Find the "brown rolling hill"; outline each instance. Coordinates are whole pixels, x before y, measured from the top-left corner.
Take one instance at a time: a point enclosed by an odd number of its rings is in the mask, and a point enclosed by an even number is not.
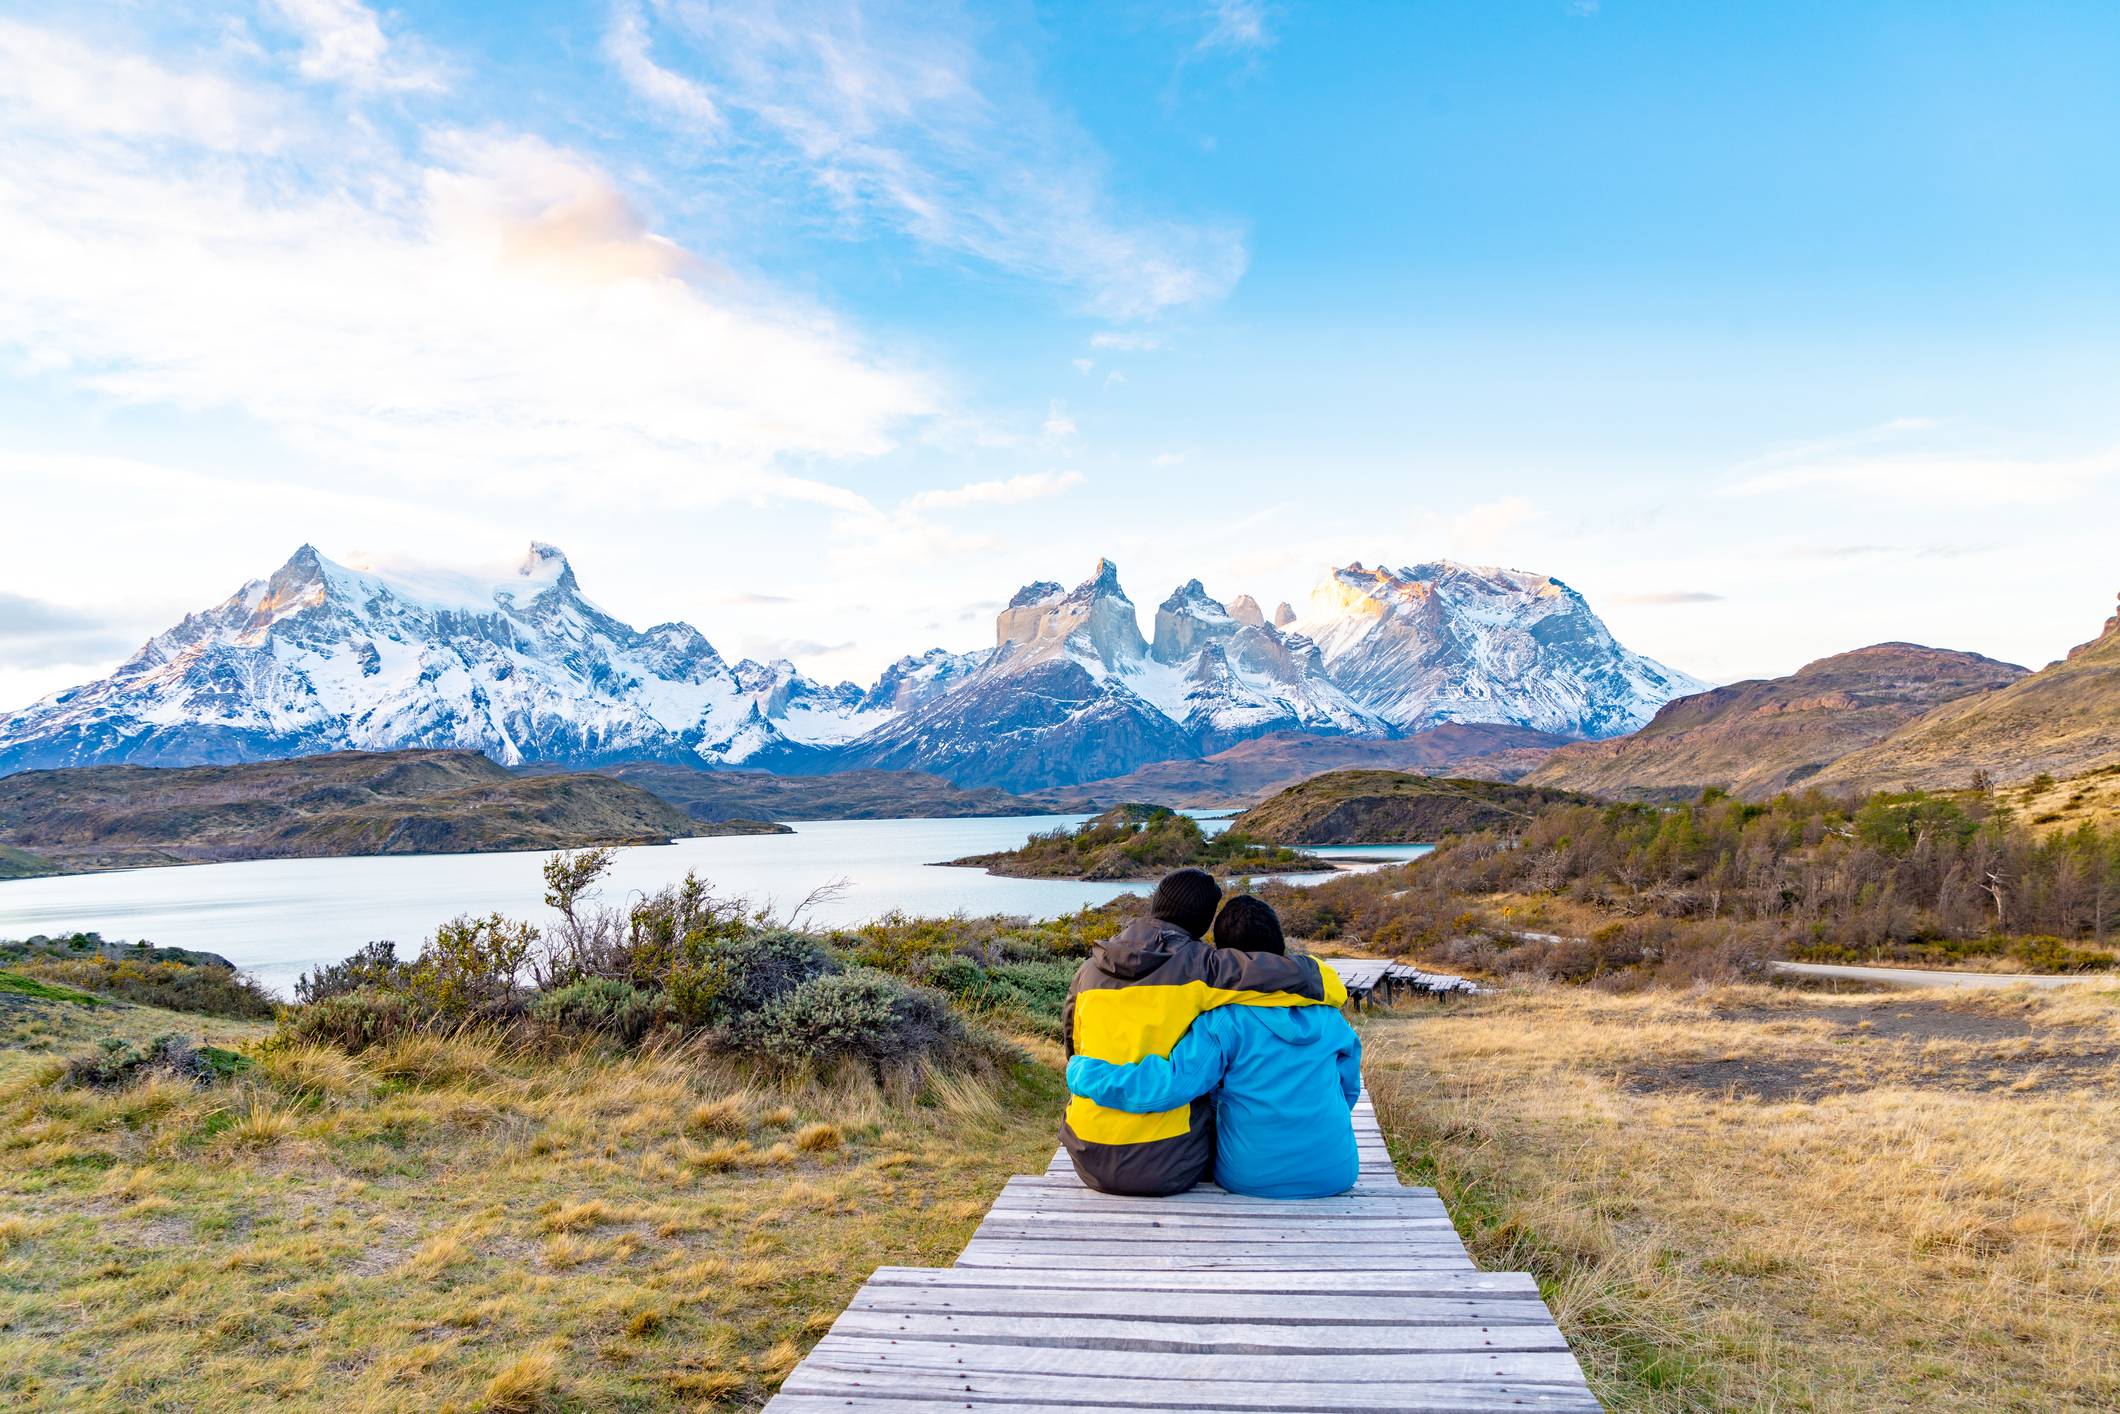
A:
[[[0,864],[16,876],[241,859],[568,848],[598,845],[666,843],[673,837],[713,832],[665,801],[634,785],[591,773],[517,777],[473,751],[407,750],[380,753],[350,752],[227,766],[176,768],[110,766],[31,771],[0,778]]]
[[[1121,776],[1033,793],[1032,798],[1051,808],[1096,808],[1128,801],[1149,801],[1184,808],[1249,805],[1289,786],[1327,771],[1366,768],[1514,779],[1533,767],[1545,752],[1571,739],[1515,725],[1453,722],[1397,739],[1316,736],[1288,733],[1260,736],[1204,758],[1157,762]]]
[[[816,775],[788,775],[746,770],[705,770],[661,762],[635,762],[596,768],[601,773],[640,786],[702,821],[755,820],[815,820],[1005,816],[1039,814],[1045,807],[992,787],[963,788],[928,772],[862,769]]]
[[[1974,771],[1986,771],[1998,784],[2022,783],[2042,774],[2071,778],[2120,761],[2120,613],[2114,614],[2098,637],[2072,650],[2067,657],[1998,690],[1948,702],[1903,725],[1882,740],[1840,757],[1816,776],[1819,785],[1841,790],[1860,791],[1964,786]]]
[[[1586,798],[1573,792],[1482,780],[1460,779],[1387,771],[1355,770],[1325,773],[1288,788],[1237,816],[1229,827],[1230,834],[1278,845],[1336,845],[1435,841],[1443,836],[1517,824],[1552,805],[1583,802]]]
[[[1851,752],[1872,746],[1936,708],[1985,700],[2025,678],[2026,669],[1973,654],[1902,643],[1883,643],[1817,660],[1785,678],[1743,681],[1675,700],[1639,731],[1627,737],[1561,746],[1521,781],[1612,798],[1689,798],[1710,785],[1743,797],[1761,800],[1800,782],[1824,781],[1831,765]]]

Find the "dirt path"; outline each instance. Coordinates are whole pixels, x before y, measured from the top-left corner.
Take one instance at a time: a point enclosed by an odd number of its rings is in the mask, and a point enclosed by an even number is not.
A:
[[[2111,974],[2080,974],[2058,975],[2006,974],[1804,963],[1777,961],[1771,965],[1779,972],[1805,976],[1860,981],[1905,988],[1958,988],[1991,989],[2025,985],[2041,990],[2076,984],[2115,981]]]

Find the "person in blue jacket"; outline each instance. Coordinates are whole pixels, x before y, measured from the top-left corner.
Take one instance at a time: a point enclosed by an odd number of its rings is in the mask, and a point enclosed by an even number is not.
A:
[[[1069,1090],[1105,1107],[1133,1113],[1159,1113],[1213,1092],[1216,1104],[1215,1182],[1227,1190],[1252,1196],[1290,1199],[1329,1196],[1353,1188],[1359,1171],[1350,1115],[1361,1088],[1359,1037],[1336,1008],[1233,1005],[1206,1010],[1197,1017],[1167,1057],[1151,1056],[1123,1065],[1076,1055],[1067,1066]],[[1252,896],[1238,896],[1226,902],[1212,926],[1215,946],[1284,954],[1286,945],[1278,917],[1270,907]]]

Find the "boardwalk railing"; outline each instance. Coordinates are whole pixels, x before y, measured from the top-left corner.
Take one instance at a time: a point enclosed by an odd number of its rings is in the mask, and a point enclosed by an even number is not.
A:
[[[1083,1187],[1063,1151],[1042,1175],[1011,1178],[952,1268],[880,1268],[767,1407],[771,1414],[894,1414],[947,1409],[993,1414],[1054,1414],[1058,1411],[1326,1411],[1595,1410],[1599,1407],[1528,1274],[1477,1272],[1434,1191],[1400,1185],[1365,1093],[1353,1113],[1361,1176],[1348,1194],[1296,1202],[1248,1198],[1209,1185],[1161,1199],[1113,1197]]]

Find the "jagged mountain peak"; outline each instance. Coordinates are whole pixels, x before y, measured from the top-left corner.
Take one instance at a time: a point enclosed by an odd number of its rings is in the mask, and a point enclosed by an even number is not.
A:
[[[1309,612],[1292,626],[1319,646],[1328,673],[1351,697],[1406,731],[1449,721],[1507,722],[1561,734],[1604,738],[1643,725],[1663,703],[1707,686],[1621,646],[1579,593],[1550,575],[1438,559],[1399,568],[1368,568],[1359,561],[1329,571],[1311,597]]]
[[[1091,576],[1065,595],[1043,594],[1028,598],[1032,590],[1044,588],[1044,580],[1020,592],[997,618],[996,645],[1020,665],[1066,656],[1104,673],[1146,656],[1149,648],[1140,631],[1133,604],[1121,587],[1115,562],[1101,558]]]
[[[1249,594],[1240,594],[1226,604],[1227,612],[1237,622],[1255,627],[1263,627],[1266,623],[1265,616],[1257,600]]]
[[[1274,627],[1285,629],[1296,623],[1298,616],[1292,605],[1288,601],[1283,601],[1278,604],[1273,619]]]

